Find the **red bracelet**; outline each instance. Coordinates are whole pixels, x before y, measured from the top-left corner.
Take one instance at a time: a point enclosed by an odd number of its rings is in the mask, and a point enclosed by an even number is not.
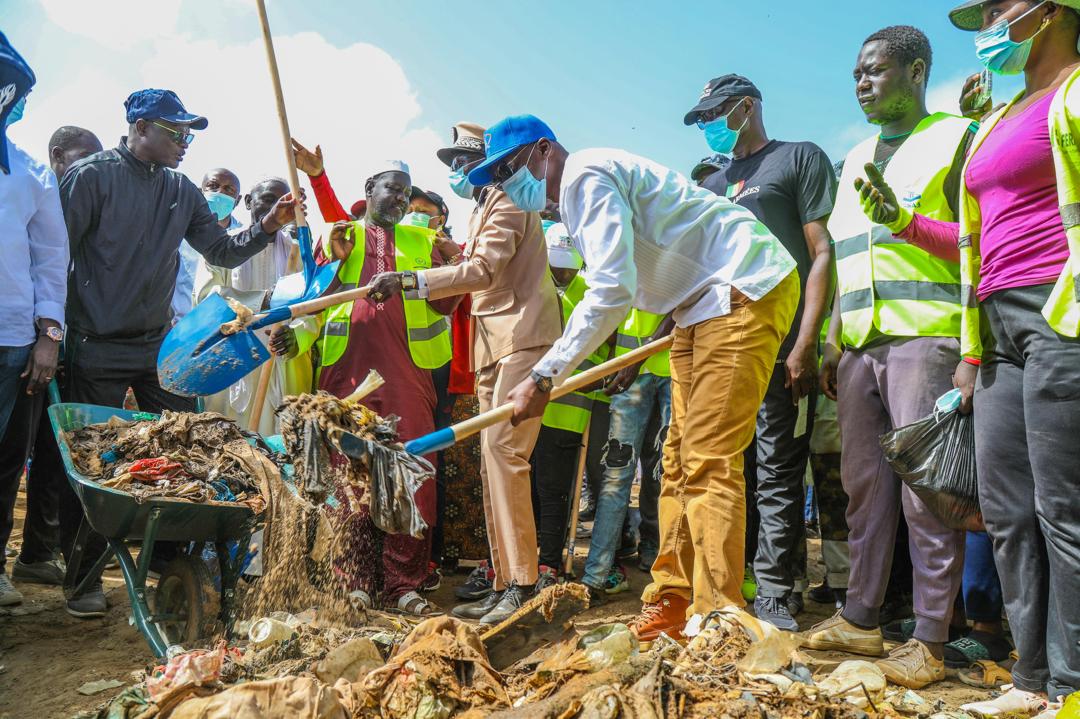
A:
[[[967,363],[976,367],[981,366],[981,359],[974,358],[968,357],[964,357],[963,362]]]

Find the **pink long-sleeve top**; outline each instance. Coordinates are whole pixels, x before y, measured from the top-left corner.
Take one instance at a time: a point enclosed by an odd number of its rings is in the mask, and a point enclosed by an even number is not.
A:
[[[1067,240],[1059,212],[1059,200],[1047,118],[1054,93],[1049,93],[1015,116],[1001,120],[985,140],[968,165],[965,181],[968,190],[979,204],[982,217],[980,242],[981,266],[977,297],[981,301],[996,291],[1055,282],[1069,256]],[[910,225],[897,236],[939,257],[958,262],[959,223],[934,220],[916,214]]]

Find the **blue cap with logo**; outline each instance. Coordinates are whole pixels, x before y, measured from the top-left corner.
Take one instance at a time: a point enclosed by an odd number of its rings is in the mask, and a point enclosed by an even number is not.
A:
[[[542,139],[556,140],[555,135],[548,125],[534,115],[524,114],[505,118],[489,128],[484,136],[486,159],[472,170],[468,176],[469,182],[478,187],[490,184],[493,180],[493,170],[498,163],[519,148]]]
[[[11,45],[4,34],[0,31],[0,168],[7,175],[10,171],[6,130],[8,117],[15,108],[26,96],[36,82],[36,78],[32,70],[23,58]]]
[[[138,119],[151,120],[161,119],[169,122],[181,124],[189,124],[191,129],[202,130],[209,124],[205,117],[189,113],[184,106],[174,91],[159,89],[143,89],[131,93],[124,104],[126,111],[126,119],[128,123],[133,123]]]

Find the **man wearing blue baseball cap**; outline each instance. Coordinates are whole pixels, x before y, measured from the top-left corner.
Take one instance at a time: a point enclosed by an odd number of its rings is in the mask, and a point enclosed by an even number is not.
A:
[[[6,138],[6,128],[21,117],[28,93],[35,83],[35,75],[27,63],[0,32],[0,228],[0,287],[0,316],[4,317],[0,327],[0,440],[4,437],[9,420],[28,422],[26,417],[11,417],[20,393],[37,394],[47,386],[55,373],[65,317],[66,273],[68,260],[67,241],[54,174],[47,164],[37,161]],[[19,474],[8,474],[0,488],[0,551],[10,535]],[[20,603],[23,599],[4,572],[5,556],[0,553],[0,607]]]
[[[207,128],[207,118],[188,112],[174,91],[147,88],[130,94],[125,103],[128,130],[115,149],[99,152],[70,166],[61,183],[60,193],[70,245],[71,263],[67,311],[68,329],[65,356],[66,385],[62,391],[65,401],[121,407],[128,387],[132,388],[141,410],[152,412],[194,410],[194,400],[165,391],[158,382],[157,357],[161,342],[172,324],[171,303],[179,265],[179,248],[183,238],[213,266],[235,268],[273,242],[279,228],[293,220],[296,201],[288,194],[277,201],[268,213],[250,227],[232,235],[221,226],[198,187],[176,170],[194,137],[191,131]],[[103,616],[107,608],[99,583],[88,594],[67,601],[68,613],[81,617]],[[77,500],[62,502],[60,522],[79,524],[82,510]],[[104,548],[103,540],[95,535],[86,550],[88,557]]]
[[[515,404],[514,423],[542,415],[552,388],[618,328],[632,307],[662,316],[671,313],[677,325],[671,354],[672,420],[665,445],[659,514],[661,546],[652,570],[653,581],[643,594],[645,605],[631,628],[646,645],[662,633],[678,638],[689,616],[731,606],[736,614],[745,605],[742,595],[745,507],[741,454],[752,439],[755,420],[782,341],[790,327],[800,295],[795,262],[784,247],[749,211],[696,185],[678,173],[642,157],[615,149],[595,149],[569,153],[540,119],[527,115],[505,118],[486,133],[487,159],[468,174],[473,185],[496,184],[522,210],[538,210],[555,201],[572,240],[585,259],[588,290],[569,318],[562,336],[507,398]]]

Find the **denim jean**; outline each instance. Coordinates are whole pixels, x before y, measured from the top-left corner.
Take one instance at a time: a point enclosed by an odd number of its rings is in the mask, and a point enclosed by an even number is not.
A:
[[[20,376],[24,371],[34,344],[21,347],[12,347],[8,346],[0,347],[0,438],[4,435],[10,417],[15,406],[17,395],[22,384]]]
[[[611,398],[608,439],[602,453],[603,475],[598,492],[595,517],[589,552],[585,565],[583,581],[592,587],[603,587],[614,561],[614,557],[622,538],[622,531],[647,425],[655,407],[659,408],[664,429],[669,424],[671,415],[670,378],[649,374],[641,374],[628,390]],[[661,443],[666,432],[662,429],[659,435]]]

